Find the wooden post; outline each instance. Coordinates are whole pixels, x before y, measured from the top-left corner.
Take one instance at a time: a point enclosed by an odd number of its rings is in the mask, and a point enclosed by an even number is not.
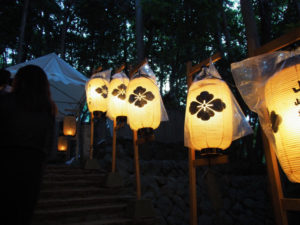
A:
[[[115,173],[116,167],[116,144],[117,128],[117,122],[116,118],[114,118],[113,123],[113,134],[112,151],[112,173]],[[125,69],[125,64],[122,64],[120,67],[115,70],[115,73],[119,73]]]
[[[93,112],[91,112],[91,116],[90,131],[90,146],[89,159],[93,159],[93,143],[94,139],[93,141],[94,137],[94,117]]]
[[[197,225],[197,202],[196,183],[196,169],[194,165],[195,155],[195,149],[189,148],[189,173],[189,188],[190,208],[190,225]],[[191,73],[192,66],[192,62],[188,62],[187,65],[187,80],[188,90],[192,82],[192,75],[188,75]]]
[[[195,149],[189,148],[189,188],[190,196],[189,194],[190,200],[190,224],[193,225],[197,225],[197,202],[196,183],[196,167],[194,166],[195,154]]]
[[[275,219],[276,225],[288,225],[288,222],[286,210],[283,207],[282,200],[284,196],[283,195],[282,187],[276,155],[275,154],[275,149],[272,148],[269,144],[267,138],[262,130],[262,138],[264,147],[268,176],[271,193],[273,208]]]
[[[135,163],[136,177],[136,188],[137,200],[140,200],[141,198],[141,192],[140,175],[139,161],[138,144],[138,138],[137,131],[135,130],[133,130],[133,138],[134,154]]]
[[[113,136],[112,151],[112,170],[113,174],[115,172],[116,164],[116,137],[117,133],[116,135],[117,127],[116,129],[117,124],[116,117],[113,121]]]

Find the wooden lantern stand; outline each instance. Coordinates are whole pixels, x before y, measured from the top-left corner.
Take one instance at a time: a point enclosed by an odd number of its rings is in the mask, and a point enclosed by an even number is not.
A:
[[[93,150],[94,138],[94,115],[92,111],[90,114],[90,144],[89,155],[89,159],[86,160],[85,164],[84,169],[97,170],[101,169],[100,168],[99,162],[95,159],[93,157],[94,148]],[[100,67],[93,71],[93,74],[101,71],[102,69],[101,65]]]
[[[222,164],[228,163],[228,156],[226,155],[222,155],[214,154],[208,157],[204,157],[199,159],[196,159],[195,154],[196,149],[190,148],[189,149],[189,185],[190,208],[190,224],[193,225],[197,225],[197,203],[196,180],[196,167],[213,165]],[[192,66],[192,62],[188,62],[187,65],[187,75],[186,73],[188,89],[191,85],[193,80],[193,75],[201,70],[203,66],[208,66],[210,62],[210,61],[215,62],[221,59],[221,54],[218,52],[211,57],[194,66]]]
[[[111,172],[107,175],[106,180],[105,186],[108,187],[122,187],[124,184],[123,179],[117,171],[116,173],[116,146],[117,134],[117,130],[123,125],[117,123],[117,118],[114,118],[113,123],[113,129],[112,148],[112,168]],[[119,73],[125,69],[125,64],[122,65],[122,66],[117,69],[114,73]]]
[[[262,137],[263,141],[266,160],[266,164],[271,192],[271,196],[276,225],[288,225],[287,211],[300,211],[300,198],[285,198],[283,193],[282,186],[277,158],[275,153],[275,149],[270,145],[264,132],[262,130]],[[262,54],[274,52],[296,42],[300,40],[300,26],[290,32],[256,49],[252,55],[249,55],[250,57],[255,56]]]
[[[133,142],[134,154],[134,158],[136,177],[136,200],[134,201],[129,202],[127,208],[127,212],[128,216],[137,220],[145,218],[154,218],[155,214],[153,206],[151,200],[141,198],[141,185],[140,176],[139,155],[139,148],[138,146],[141,142],[138,137],[138,132],[137,130],[133,130]],[[130,80],[134,74],[138,71],[140,67],[147,63],[147,59],[145,59],[128,73],[129,74]]]

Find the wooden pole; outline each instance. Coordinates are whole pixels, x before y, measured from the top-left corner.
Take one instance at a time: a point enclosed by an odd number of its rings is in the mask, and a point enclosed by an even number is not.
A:
[[[189,188],[190,196],[189,194],[190,200],[190,224],[193,225],[197,225],[197,202],[196,183],[196,167],[194,166],[195,154],[195,149],[189,148]]]
[[[94,117],[93,112],[91,112],[91,116],[90,131],[90,146],[89,159],[93,159],[93,143],[94,139],[93,141],[94,137]]]
[[[137,131],[135,130],[133,130],[133,138],[134,154],[135,163],[136,177],[136,188],[137,200],[140,200],[141,198],[141,192],[140,175],[139,161],[138,148],[138,138]]]
[[[284,198],[283,194],[281,182],[278,165],[277,160],[277,158],[275,154],[275,149],[272,148],[269,144],[267,138],[262,130],[262,137],[265,153],[266,163],[268,175],[269,183],[271,191],[272,201],[276,225],[288,225],[288,220],[286,211],[283,207],[283,204],[281,200]]]
[[[116,164],[116,140],[117,130],[116,128],[117,124],[116,117],[113,121],[113,136],[112,151],[112,170],[113,174],[115,172]]]
[[[190,207],[190,225],[197,225],[197,202],[196,183],[196,169],[194,165],[195,157],[195,149],[189,148],[189,187]],[[192,74],[190,77],[189,75],[191,71],[192,67],[192,63],[188,61],[187,66],[187,80],[188,90],[192,82]]]

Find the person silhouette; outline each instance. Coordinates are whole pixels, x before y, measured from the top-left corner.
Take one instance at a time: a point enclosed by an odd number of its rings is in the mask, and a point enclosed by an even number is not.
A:
[[[38,199],[42,177],[47,155],[51,148],[54,130],[54,125],[57,108],[55,104],[51,99],[49,83],[46,74],[40,67],[33,65],[28,65],[19,69],[13,81],[12,88],[12,92],[4,95],[0,95],[0,147],[2,155],[4,178],[2,182],[4,189],[2,192],[3,205],[2,209],[8,225],[30,225],[36,203]]]
[[[8,70],[2,69],[0,69],[0,95],[3,94],[7,93],[11,91],[11,86],[9,85],[10,81],[10,78],[11,74]]]

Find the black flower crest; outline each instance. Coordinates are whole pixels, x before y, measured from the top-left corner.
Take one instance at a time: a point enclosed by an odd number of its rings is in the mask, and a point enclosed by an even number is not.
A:
[[[122,84],[118,86],[116,90],[115,88],[112,92],[112,95],[117,96],[122,100],[124,100],[126,97],[126,87],[127,89],[126,85]]]
[[[197,113],[197,117],[205,121],[209,120],[209,119],[215,115],[214,111],[221,112],[224,110],[226,106],[224,102],[220,99],[213,99],[214,95],[206,91],[200,93],[196,98],[197,101],[192,101],[189,108],[190,113],[193,115]]]
[[[105,85],[101,86],[103,87],[99,87],[94,90],[99,94],[101,94],[103,98],[107,98],[108,92],[108,87]]]
[[[152,101],[155,97],[151,91],[147,91],[146,93],[146,89],[140,86],[138,86],[129,97],[129,103],[133,103],[137,106],[141,108],[142,107],[146,104],[147,104],[147,100],[150,101]]]
[[[281,116],[275,113],[275,111],[272,111],[270,115],[270,120],[272,125],[272,129],[274,133],[278,133],[277,132],[279,128],[280,123],[281,125],[282,120]]]

